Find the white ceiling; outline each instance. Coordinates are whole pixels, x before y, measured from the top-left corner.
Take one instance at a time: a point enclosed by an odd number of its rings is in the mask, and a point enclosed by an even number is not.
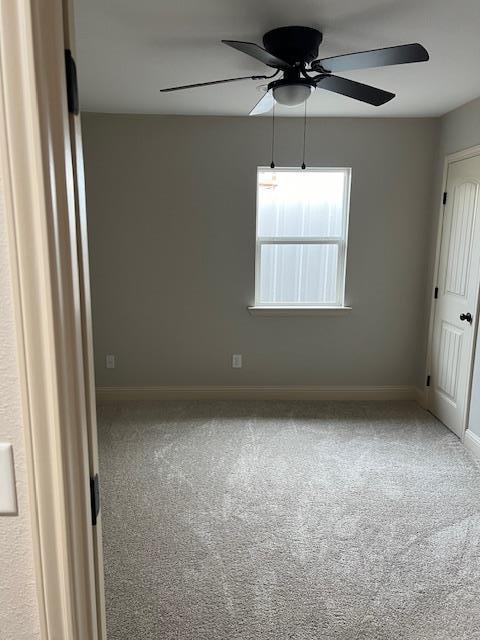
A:
[[[161,87],[269,72],[262,64],[222,44],[221,38],[261,42],[263,32],[278,26],[301,25],[319,28],[325,34],[319,56],[324,57],[350,52],[419,41],[429,50],[430,62],[382,69],[360,70],[340,74],[396,93],[398,97],[382,107],[374,107],[318,89],[308,102],[309,116],[421,116],[440,115],[480,95],[480,0],[75,0],[77,39],[77,62],[79,70],[81,103],[84,110],[105,112],[216,115],[246,115],[261,96],[260,82],[248,81],[189,90],[171,94],[158,93]],[[283,107],[282,115],[303,115],[302,106],[291,110]]]

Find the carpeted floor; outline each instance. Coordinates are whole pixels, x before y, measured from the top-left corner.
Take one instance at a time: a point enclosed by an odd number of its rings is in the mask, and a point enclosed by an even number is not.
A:
[[[480,638],[480,469],[453,434],[414,403],[179,402],[101,407],[99,412],[107,609],[109,640],[472,640]]]

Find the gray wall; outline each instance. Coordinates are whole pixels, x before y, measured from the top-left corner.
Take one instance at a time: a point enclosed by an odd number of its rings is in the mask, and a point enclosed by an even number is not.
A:
[[[349,166],[353,167],[346,297],[353,310],[347,317],[251,317],[246,308],[254,299],[254,266],[256,166],[269,164],[271,122],[269,118],[166,117],[83,114],[97,384],[101,386],[186,385],[390,385],[419,384],[422,376],[427,252],[431,231],[432,191],[439,121],[431,119],[313,119],[308,126],[308,163],[312,166]],[[301,163],[302,123],[300,119],[278,119],[276,165],[297,166]],[[231,353],[243,353],[244,369],[231,370]],[[105,370],[105,354],[117,354],[117,369]]]
[[[440,158],[441,168],[443,172],[443,163],[445,155],[471,147],[480,144],[480,98],[479,98],[452,111],[444,116],[441,120],[440,151]]]
[[[480,98],[451,112],[442,118],[437,175],[438,193],[441,189],[441,174],[443,170],[444,158],[448,154],[480,144]],[[469,424],[469,428],[480,436],[480,334],[479,334],[475,356]]]
[[[0,638],[20,640],[40,640],[40,633],[31,526],[32,513],[30,512],[27,469],[21,402],[21,392],[16,345],[16,336],[13,291],[12,286],[6,213],[1,178],[0,180],[0,442],[7,442],[13,445],[15,464],[15,475],[18,506],[18,515],[14,517],[0,516]]]

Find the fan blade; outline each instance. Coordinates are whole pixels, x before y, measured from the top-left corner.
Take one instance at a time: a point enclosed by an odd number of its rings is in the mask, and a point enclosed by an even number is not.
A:
[[[429,55],[426,49],[421,45],[417,43],[390,47],[355,53],[347,54],[315,61],[311,63],[312,70],[323,70],[335,73],[349,70],[369,68],[411,63],[429,61]]]
[[[268,66],[281,69],[292,68],[291,64],[271,54],[263,48],[254,43],[226,40],[222,40],[223,43],[229,46],[255,58]]]
[[[331,91],[375,106],[379,106],[384,104],[394,98],[395,94],[364,84],[346,78],[330,75],[313,77],[317,87]]]
[[[250,79],[253,80],[260,80],[267,79],[267,76],[260,75],[256,76],[248,76],[232,78],[200,83],[193,84],[160,89],[160,92],[169,92],[187,89],[200,87],[221,84]]]
[[[275,102],[272,91],[270,90],[265,93],[265,94],[257,103],[251,111],[248,115],[253,116],[268,112],[273,108]]]

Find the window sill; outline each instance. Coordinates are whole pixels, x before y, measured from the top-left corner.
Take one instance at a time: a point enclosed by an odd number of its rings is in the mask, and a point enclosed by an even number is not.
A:
[[[352,307],[344,306],[319,306],[321,307],[306,306],[249,306],[248,310],[251,315],[258,316],[342,316],[348,314],[352,309]]]

